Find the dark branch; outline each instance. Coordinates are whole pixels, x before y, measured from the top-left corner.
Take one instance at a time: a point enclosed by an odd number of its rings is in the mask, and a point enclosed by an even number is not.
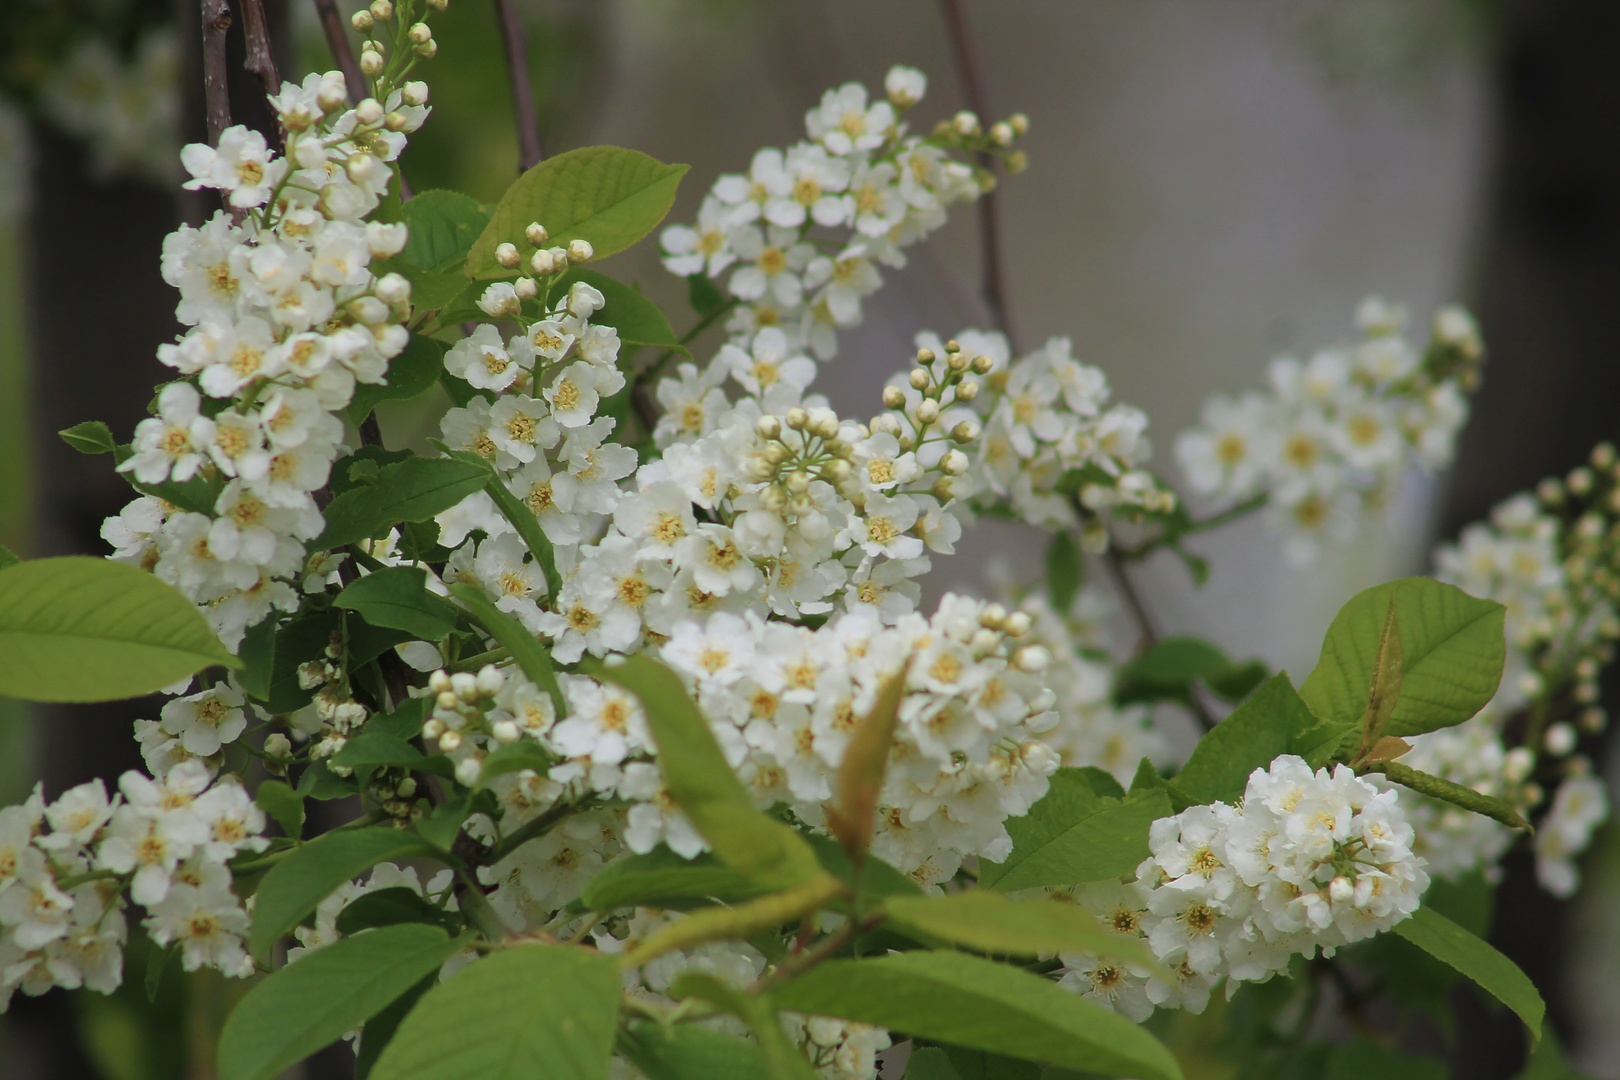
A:
[[[993,188],[981,195],[978,204],[978,228],[981,251],[982,279],[982,296],[992,323],[1008,340],[1014,355],[1019,352],[1012,328],[1005,291],[998,194]],[[939,0],[956,68],[968,106],[983,122],[988,122],[988,112],[975,51],[960,0]],[[993,171],[994,159],[982,151],[977,157],[981,169]]]
[[[539,163],[544,157],[527,60],[527,35],[513,0],[493,0],[505,50],[513,106],[514,122],[518,139],[520,171],[525,171]]]
[[[313,0],[328,46],[345,78],[347,95],[351,103],[357,103],[363,95],[366,82],[350,44],[344,23],[335,5],[335,0]]]
[[[232,23],[231,11],[225,0],[201,0],[201,15],[203,58],[203,76],[208,140],[210,145],[217,147],[222,134],[232,123],[228,88],[227,33]]]
[[[246,44],[245,69],[256,77],[264,88],[266,95],[274,95],[280,91],[281,81],[270,38],[268,25],[262,0],[241,0]]]

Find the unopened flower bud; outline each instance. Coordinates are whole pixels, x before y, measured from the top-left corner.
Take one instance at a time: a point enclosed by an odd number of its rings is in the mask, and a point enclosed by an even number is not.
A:
[[[1329,893],[1333,902],[1342,904],[1350,901],[1354,894],[1354,884],[1349,878],[1343,875],[1336,875],[1329,884]]]
[[[979,394],[980,384],[972,380],[964,380],[955,389],[955,396],[957,400],[965,402],[973,400]]]
[[[358,122],[363,125],[370,127],[380,123],[384,114],[382,105],[373,98],[366,98],[355,107],[355,115]]]
[[[983,375],[988,374],[994,367],[995,361],[987,355],[982,354],[974,357],[971,365],[972,369],[976,374]]]
[[[992,125],[989,131],[989,137],[996,146],[1007,146],[1014,140],[1015,134],[1010,124],[1006,122],[999,122]]]
[[[908,382],[913,389],[923,391],[928,388],[932,380],[927,371],[919,367],[912,370],[909,375]]]
[[[1020,149],[1008,154],[1004,162],[1004,166],[1009,174],[1017,175],[1027,170],[1028,166],[1028,158],[1026,153]]]
[[[477,757],[467,757],[456,764],[455,774],[458,782],[467,787],[473,787],[478,783],[482,772],[482,763]]]
[[[495,253],[496,260],[503,268],[514,269],[519,265],[520,257],[515,245],[508,242],[504,242],[497,245]]]
[[[545,227],[538,222],[532,222],[525,228],[525,236],[529,244],[536,247],[544,245],[549,238],[549,234]]]
[[[970,646],[974,653],[981,656],[990,654],[999,646],[1001,639],[1000,635],[995,631],[982,626],[974,632],[970,640]]]
[[[1548,753],[1556,757],[1562,757],[1568,755],[1576,748],[1577,736],[1575,729],[1569,723],[1555,723],[1548,727],[1544,736],[1544,746]]]
[[[327,681],[324,665],[317,661],[311,661],[297,666],[297,679],[300,689],[309,690],[317,688]]]
[[[548,276],[555,272],[557,268],[551,251],[547,249],[541,249],[534,252],[530,259],[530,268],[536,274],[542,276]]]
[[[590,260],[594,255],[594,249],[588,240],[581,239],[574,239],[568,244],[567,251],[569,261],[575,263],[582,263]]]
[[[953,130],[958,134],[965,137],[970,137],[979,133],[981,129],[979,118],[971,111],[963,110],[953,117],[951,123]]]
[[[885,387],[882,393],[883,404],[890,409],[901,409],[905,404],[905,396],[902,390],[898,387],[890,385]]]
[[[405,130],[409,124],[408,118],[402,113],[395,111],[386,114],[383,119],[383,127],[390,132],[400,132]]]
[[[1051,661],[1051,653],[1042,645],[1030,645],[1019,648],[1013,657],[1013,663],[1019,670],[1029,674],[1036,674],[1046,669]]]
[[[1013,115],[1006,121],[1016,135],[1021,137],[1028,132],[1030,124],[1028,116],[1020,112]]]
[[[432,30],[424,23],[418,22],[409,27],[408,36],[414,45],[422,45],[432,40]]]
[[[373,0],[368,9],[376,20],[386,20],[394,16],[394,7],[391,0]]]
[[[428,42],[415,46],[414,51],[420,56],[424,58],[430,59],[435,56],[438,50],[438,46],[436,40],[429,40]]]
[[[516,293],[520,300],[527,300],[532,299],[538,295],[538,285],[532,277],[523,277],[516,280],[513,284]]]
[[[452,753],[459,749],[464,741],[460,732],[455,730],[444,730],[437,739],[439,749],[445,753]]]
[[[502,689],[505,679],[504,673],[494,665],[485,665],[478,672],[476,676],[476,687],[479,694],[485,697],[493,697]]]
[[[370,77],[374,77],[381,74],[385,66],[385,60],[381,53],[375,50],[364,50],[361,55],[359,63],[362,73]]]
[[[824,440],[829,440],[835,437],[838,431],[838,423],[836,415],[827,409],[811,410],[811,415],[807,428],[810,434],[814,435]]]
[[[492,734],[497,741],[505,745],[516,743],[521,737],[521,729],[513,720],[503,720],[494,724],[492,728]]]
[[[803,408],[793,407],[788,410],[784,419],[789,429],[795,431],[803,431],[807,425],[809,420],[808,413]]]
[[[438,12],[443,12],[447,10],[449,0],[427,0],[429,7]]]
[[[965,420],[958,423],[951,430],[950,435],[953,440],[959,444],[965,444],[970,443],[977,439],[982,432],[977,422]]]
[[[351,24],[356,31],[362,33],[369,33],[374,25],[374,18],[368,10],[362,10],[354,13],[351,17]]]
[[[917,364],[927,366],[932,364],[936,358],[935,352],[928,348],[924,347],[918,349],[916,356]]]
[[[285,735],[279,733],[272,733],[265,738],[263,749],[266,754],[273,758],[286,758],[292,753],[291,741]]]
[[[427,83],[420,81],[409,81],[401,89],[401,99],[404,104],[410,106],[423,106],[429,99],[429,89]]]
[[[452,691],[450,675],[447,671],[441,669],[433,672],[429,677],[428,686],[435,694],[439,694]]]
[[[916,414],[917,420],[924,424],[931,424],[938,420],[940,411],[938,402],[932,399],[925,399],[917,405]]]
[[[423,724],[422,735],[427,740],[436,740],[445,732],[446,726],[442,720],[437,717],[431,717]]]
[[[989,603],[981,610],[979,618],[981,626],[991,630],[999,630],[1004,624],[1008,614],[1006,608],[998,603]]]
[[[756,431],[762,438],[773,440],[779,437],[782,425],[778,417],[771,415],[763,415],[756,421]]]
[[[456,709],[460,703],[459,699],[452,689],[437,693],[435,701],[437,708],[448,711]]]
[[[460,701],[469,702],[476,700],[478,693],[478,686],[476,676],[469,672],[459,672],[451,675],[452,691]]]
[[[940,462],[941,470],[949,476],[959,476],[966,472],[969,466],[969,461],[966,455],[956,449],[950,449],[943,457]]]
[[[955,496],[955,489],[951,478],[946,476],[940,476],[931,487],[930,492],[934,497],[943,503],[951,501]]]
[[[1004,631],[1009,637],[1016,638],[1022,637],[1028,633],[1032,626],[1032,619],[1028,614],[1022,611],[1014,611],[1007,616],[1003,626]]]
[[[347,102],[346,82],[341,72],[329,72],[322,76],[316,95],[317,105],[326,113],[331,113],[343,107]]]

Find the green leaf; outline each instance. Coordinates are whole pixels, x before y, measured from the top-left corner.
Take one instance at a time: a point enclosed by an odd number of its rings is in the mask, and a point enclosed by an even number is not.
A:
[[[556,759],[535,741],[522,740],[512,744],[500,746],[485,758],[482,764],[476,788],[481,790],[497,777],[525,770],[530,770],[543,776],[556,763]]]
[[[428,591],[426,570],[418,567],[397,566],[383,568],[359,578],[342,590],[334,601],[335,606],[356,611],[372,626],[403,630],[425,641],[439,641],[455,629],[457,610],[446,600]]]
[[[459,583],[450,585],[450,592],[467,607],[472,616],[501,645],[505,647],[528,679],[551,697],[558,718],[568,715],[568,708],[554,670],[549,650],[514,617],[500,610],[475,586]]]
[[[691,1024],[681,1024],[668,1027],[644,1021],[631,1024],[618,1043],[619,1052],[650,1080],[758,1080],[766,1071],[767,1066],[759,1044]]]
[[[946,1046],[944,1050],[954,1074],[962,1080],[1042,1080],[1043,1074],[1054,1080],[1082,1080],[1078,1075],[1068,1070],[1044,1070],[1036,1064],[996,1054],[954,1046]]]
[[[280,826],[287,837],[297,839],[301,837],[304,820],[303,798],[296,793],[284,782],[277,780],[266,780],[260,784],[255,795],[255,803]]]
[[[261,702],[268,700],[274,667],[274,652],[278,621],[272,617],[267,617],[247,630],[238,649],[238,656],[243,665],[237,674],[237,682],[249,697]]]
[[[1166,700],[1188,702],[1195,681],[1206,685],[1225,700],[1241,700],[1265,680],[1267,673],[1265,665],[1258,661],[1235,663],[1213,644],[1195,637],[1170,637],[1162,640],[1141,656],[1121,665],[1116,674],[1114,698],[1120,704]]]
[[[362,773],[380,767],[418,767],[425,759],[425,755],[415,745],[391,734],[363,730],[346,742],[342,749],[332,756],[330,764]]]
[[[1082,769],[1062,769],[1053,775],[1048,793],[1023,817],[1009,818],[1005,824],[1013,841],[1013,851],[1004,863],[981,862],[979,884],[1003,891],[1104,880],[1131,873],[1149,853],[1148,834],[1153,821],[1172,813],[1168,795],[1163,789],[1137,793],[1124,800],[1100,798]]]
[[[107,425],[99,421],[86,421],[58,432],[59,436],[74,450],[87,455],[96,455],[116,452],[117,443]]]
[[[1587,1074],[1576,1069],[1569,1061],[1558,1038],[1551,1027],[1543,1029],[1543,1037],[1539,1045],[1531,1055],[1524,1071],[1516,1080],[1595,1080]]]
[[[0,695],[27,700],[54,702],[102,701],[146,695],[210,666],[240,667],[240,662],[225,650],[195,605],[174,588],[134,566],[91,557],[60,557],[17,562],[0,571]]]
[[[879,909],[889,923],[906,932],[992,954],[1025,957],[1064,952],[1080,952],[1148,965],[1158,964],[1145,942],[1115,932],[1077,905],[1047,899],[1017,900],[980,888],[940,896],[894,897],[885,901]]]
[[[627,248],[656,228],[671,208],[678,185],[689,166],[664,164],[644,154],[617,147],[585,147],[554,156],[525,172],[508,188],[467,257],[467,274],[476,280],[511,276],[495,259],[495,248],[502,242],[520,242],[527,224],[538,220],[550,233],[549,245],[566,247],[573,238],[590,241],[598,259]]]
[[[414,268],[430,271],[459,270],[473,244],[489,223],[491,212],[472,198],[459,192],[444,190],[428,190],[416,194],[402,206],[401,220],[408,225],[409,233],[405,247],[392,259]]]
[[[1545,1008],[1544,1002],[1532,982],[1512,961],[1489,944],[1428,907],[1421,907],[1409,918],[1395,925],[1393,932],[1461,973],[1518,1015],[1529,1030],[1532,1049],[1540,1038]]]
[[[336,941],[280,969],[252,987],[231,1012],[219,1040],[218,1061],[220,1080],[269,1080],[304,1058],[339,1039],[345,1032],[365,1022],[442,965],[461,946],[438,927],[415,924],[388,927]]]
[[[437,382],[442,371],[445,346],[441,343],[419,335],[413,335],[405,349],[390,361],[385,384],[360,383],[356,385],[354,395],[344,412],[349,421],[358,426],[380,401],[410,399],[424,393]],[[457,275],[458,288],[461,280]]]
[[[725,1009],[743,1020],[758,1041],[765,1066],[760,1076],[769,1080],[815,1080],[819,1076],[799,1050],[786,1038],[770,999],[761,995],[743,992],[708,974],[689,970],[676,979],[669,992],[675,998],[697,997]]]
[[[1084,570],[1083,558],[1077,544],[1068,531],[1054,533],[1047,549],[1045,559],[1045,570],[1047,594],[1053,610],[1061,614],[1069,612],[1083,582]]]
[[[502,1080],[608,1080],[619,1004],[620,972],[613,957],[578,947],[519,942],[479,960],[430,990],[399,1026],[371,1072],[371,1080]]]
[[[964,1080],[955,1068],[945,1050],[938,1047],[926,1047],[913,1050],[907,1062],[905,1080]]]
[[[691,355],[680,342],[661,308],[636,289],[598,272],[575,266],[553,286],[552,296],[561,296],[576,281],[581,281],[597,289],[604,297],[604,306],[590,318],[591,323],[615,328],[622,344],[649,346],[675,350],[685,355]]]
[[[430,814],[417,820],[415,826],[418,834],[439,850],[448,851],[452,846],[470,812],[469,799],[465,796],[450,799],[434,808]]]
[[[1278,755],[1297,754],[1314,767],[1320,767],[1360,719],[1359,713],[1351,723],[1324,724],[1306,706],[1284,673],[1273,677],[1212,730],[1203,736],[1173,783],[1173,789],[1187,805],[1218,801],[1235,802],[1245,789],[1250,774],[1257,768],[1266,768]]]
[[[1022,969],[959,953],[911,951],[868,960],[836,960],[819,965],[771,992],[779,1008],[874,1024],[917,1037],[1109,1076],[1128,1076],[1148,1080],[1181,1080],[1181,1071],[1166,1048],[1133,1022]]]
[[[859,894],[869,902],[892,896],[915,896],[921,894],[921,888],[911,877],[884,861],[868,855],[861,860]],[[824,869],[845,882],[853,892],[855,877],[849,856],[839,844],[829,837],[801,831],[801,837],[811,846]]]
[[[388,828],[365,828],[334,831],[310,841],[276,864],[266,875],[258,890],[250,939],[251,953],[264,956],[275,942],[299,924],[316,906],[336,889],[379,862],[419,856],[441,857],[437,850],[412,833]]]
[[[341,621],[333,612],[306,612],[283,624],[276,633],[271,653],[272,661],[268,692],[264,699],[271,713],[288,713],[300,708],[312,699],[313,691],[299,686],[298,668],[306,662],[324,659],[324,652],[341,626]]]
[[[422,924],[446,926],[454,922],[454,917],[431,903],[415,890],[406,886],[393,886],[366,892],[348,903],[337,915],[336,924],[338,931],[348,937],[372,928],[409,924]]]
[[[1425,578],[1405,578],[1369,589],[1352,598],[1338,613],[1328,631],[1317,666],[1301,686],[1301,697],[1318,716],[1340,722],[1359,723],[1366,713],[1385,616],[1392,601],[1402,648],[1400,696],[1389,719],[1387,734],[1404,737],[1458,724],[1476,714],[1496,693],[1505,658],[1504,608],[1496,602],[1474,598],[1454,587]]]
[[[585,886],[580,899],[586,910],[606,912],[625,907],[642,906],[682,910],[714,902],[733,903],[761,895],[764,890],[707,852],[689,861],[663,846],[648,853],[615,860]]]
[[[716,314],[727,305],[726,297],[707,275],[701,272],[687,276],[689,304],[700,317],[708,318]]]
[[[454,459],[413,457],[381,469],[376,485],[353,488],[335,496],[325,511],[326,529],[310,546],[310,550],[328,550],[378,536],[395,523],[426,520],[450,508],[484,487],[488,471]]]
[[[1389,1049],[1365,1039],[1359,1039],[1336,1049],[1331,1059],[1325,1080],[1368,1080],[1375,1077],[1379,1080],[1447,1080],[1450,1074],[1446,1062],[1430,1057],[1417,1056],[1408,1052]]]
[[[446,452],[450,458],[484,470],[487,476],[486,491],[500,512],[514,527],[544,574],[549,595],[555,596],[560,588],[561,580],[556,569],[553,547],[541,528],[535,514],[525,502],[514,495],[500,476],[487,461],[470,452],[450,450]]]
[[[595,678],[622,686],[640,699],[658,750],[658,760],[669,794],[720,859],[750,879],[773,889],[788,889],[822,873],[813,850],[790,827],[761,813],[727,762],[710,729],[675,672],[647,655],[637,655],[611,666],[592,660],[580,667]]]

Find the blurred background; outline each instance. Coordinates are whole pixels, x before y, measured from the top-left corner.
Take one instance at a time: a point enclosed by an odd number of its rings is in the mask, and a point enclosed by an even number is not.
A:
[[[1462,299],[1479,315],[1491,357],[1456,468],[1443,477],[1412,476],[1386,519],[1308,566],[1291,566],[1255,519],[1200,540],[1215,572],[1201,591],[1171,559],[1143,566],[1139,582],[1159,622],[1304,675],[1333,611],[1360,587],[1427,568],[1429,550],[1505,496],[1578,464],[1593,444],[1620,431],[1620,6],[1589,0],[963,0],[991,117],[1027,112],[1029,171],[1000,188],[1011,322],[1025,346],[1068,335],[1079,359],[1106,369],[1118,396],[1147,410],[1165,471],[1172,442],[1210,394],[1258,385],[1270,357],[1348,337],[1355,304],[1370,293],[1407,305],[1419,322],[1439,303]],[[126,439],[163,375],[153,352],[176,333],[173,292],[157,276],[161,238],[181,220],[201,221],[214,204],[178,191],[177,147],[202,138],[197,6],[189,0],[7,0],[0,12],[0,542],[23,554],[100,553],[99,523],[128,499],[107,460],[74,454],[53,433],[85,419],[104,419]],[[756,146],[792,142],[821,90],[853,78],[874,86],[896,61],[930,75],[925,122],[966,104],[939,6],[930,0],[522,0],[546,151],[613,142],[694,166],[671,219],[688,221],[717,173],[744,169]],[[211,1077],[211,1034],[231,999],[226,985],[171,975],[148,1001],[134,948],[127,987],[114,997],[18,999],[0,1022],[0,1077],[129,1080]],[[1611,827],[1592,849],[1579,898],[1561,905],[1536,889],[1528,862],[1510,860],[1492,936],[1540,985],[1575,1061],[1595,1076],[1620,1076],[1620,838]],[[416,191],[444,185],[493,202],[517,172],[507,87],[489,0],[456,0],[434,26],[442,51],[426,70],[440,114],[414,138],[403,167]],[[818,385],[843,409],[865,416],[917,331],[986,325],[973,212],[962,209],[875,298]],[[26,711],[0,699],[0,803],[16,801],[39,776],[49,792],[140,764],[129,730],[142,705]],[[1513,1075],[1522,1056],[1517,1030],[1463,996],[1452,1072],[1471,1079]],[[951,588],[980,585],[993,559],[1026,578],[1038,574],[1042,543],[1007,526],[984,525],[935,575]],[[309,0],[267,0],[284,77],[331,65]],[[616,258],[609,272],[643,286],[683,328],[685,285],[663,271],[650,244]],[[391,440],[420,437],[437,402],[400,404],[382,420]],[[234,108],[239,122],[263,121],[233,33]],[[309,1077],[344,1075],[342,1049],[310,1067]]]

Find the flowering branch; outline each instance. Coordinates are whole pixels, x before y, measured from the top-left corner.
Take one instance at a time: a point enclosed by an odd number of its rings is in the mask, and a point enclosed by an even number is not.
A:
[[[231,123],[226,46],[226,35],[232,23],[232,16],[226,0],[201,0],[201,14],[203,45],[203,73],[208,141],[210,145],[217,146],[221,135]]]
[[[520,171],[526,171],[539,163],[544,157],[529,75],[527,59],[527,34],[512,0],[494,0],[505,51],[513,103],[514,121],[518,138]]]
[[[993,325],[1006,336],[1014,354],[1020,353],[1011,325],[1005,293],[1002,260],[998,198],[993,185],[980,197],[977,216],[981,251],[982,295]],[[970,109],[981,118],[988,115],[975,53],[960,0],[941,0],[941,7],[959,78]],[[976,156],[981,169],[991,171],[993,159],[989,153],[981,152]]]

